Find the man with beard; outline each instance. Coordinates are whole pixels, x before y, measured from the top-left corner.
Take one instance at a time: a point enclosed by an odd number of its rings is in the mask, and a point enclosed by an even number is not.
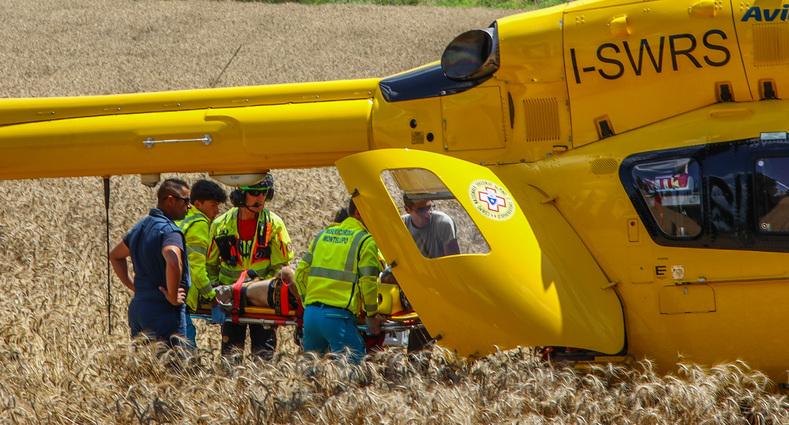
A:
[[[294,256],[289,250],[290,238],[284,223],[280,217],[265,208],[266,201],[271,200],[274,193],[274,178],[269,172],[259,183],[249,186],[242,186],[231,193],[230,198],[234,207],[215,219],[210,228],[210,243],[207,254],[206,269],[210,281],[214,284],[230,285],[236,282],[244,270],[253,270],[260,279],[268,279],[278,274]],[[252,354],[271,359],[276,345],[276,332],[261,325],[228,323],[223,323],[222,328],[222,355],[230,354],[234,350],[243,350],[248,327],[250,335]]]
[[[167,179],[160,186],[157,193],[157,208],[151,209],[148,216],[139,221],[110,253],[110,260],[115,273],[124,285],[134,292],[128,311],[128,318],[132,338],[142,333],[154,339],[162,341],[171,346],[178,344],[179,338],[185,336],[185,309],[184,298],[190,284],[190,278],[188,260],[185,254],[185,242],[183,234],[174,221],[184,219],[190,204],[190,187],[181,179]],[[130,256],[134,269],[134,278],[130,278],[127,261]]]

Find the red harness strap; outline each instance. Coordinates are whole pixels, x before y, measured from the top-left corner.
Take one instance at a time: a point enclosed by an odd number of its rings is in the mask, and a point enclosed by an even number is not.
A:
[[[232,323],[237,324],[239,323],[239,317],[244,311],[244,307],[242,304],[242,294],[244,287],[245,280],[247,279],[247,271],[243,271],[236,282],[232,285],[233,299],[232,308],[230,312],[231,314]]]
[[[286,282],[282,281],[283,282],[279,285],[280,299],[280,303],[281,315],[288,315],[290,310],[289,301],[289,290],[288,286]]]
[[[296,297],[297,305],[296,315],[297,321],[297,328],[299,329],[303,329],[303,325],[304,307],[302,303],[302,301],[300,297]]]

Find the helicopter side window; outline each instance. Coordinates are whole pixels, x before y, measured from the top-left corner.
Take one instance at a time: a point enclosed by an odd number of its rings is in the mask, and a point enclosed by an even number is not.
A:
[[[755,180],[756,214],[759,230],[764,233],[789,233],[789,158],[783,157],[765,158],[756,160]]]
[[[635,165],[632,170],[633,180],[642,199],[648,208],[656,224],[665,236],[675,239],[690,239],[701,235],[703,221],[701,191],[701,176],[699,163],[691,158],[676,158],[672,159],[644,162]]]
[[[422,255],[427,258],[435,258],[461,254],[483,254],[489,252],[490,248],[479,230],[466,211],[440,179],[433,173],[425,169],[407,169],[385,170],[382,174],[383,181],[390,195],[400,209],[402,221]]]

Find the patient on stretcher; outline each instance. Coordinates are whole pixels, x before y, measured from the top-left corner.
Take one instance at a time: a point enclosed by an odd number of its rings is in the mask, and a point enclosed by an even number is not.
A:
[[[216,288],[216,302],[227,311],[242,310],[248,306],[266,307],[273,309],[278,314],[294,311],[299,307],[299,297],[295,286],[293,269],[286,266],[275,277],[268,279],[259,279],[256,273],[252,270],[248,270],[245,277],[232,285],[222,285]]]

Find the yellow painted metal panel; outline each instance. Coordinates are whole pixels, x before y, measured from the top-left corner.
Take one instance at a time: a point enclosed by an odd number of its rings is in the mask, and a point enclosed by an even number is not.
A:
[[[755,98],[763,98],[766,94],[764,88],[764,84],[772,84],[777,98],[786,98],[789,93],[789,9],[784,6],[785,2],[774,0],[747,0],[733,3],[738,6],[734,11],[734,20],[742,53],[742,61],[748,76],[751,90]]]
[[[382,148],[405,147],[436,152],[443,152],[443,123],[439,98],[434,98],[388,103],[380,95],[375,97],[373,105],[373,119],[371,124],[374,136],[373,141],[375,148]]]
[[[464,354],[485,354],[498,347],[507,348],[519,345],[564,345],[591,349],[607,353],[617,353],[624,345],[623,317],[618,299],[605,278],[583,245],[557,213],[544,210],[536,214],[553,217],[539,226],[550,226],[554,234],[550,240],[538,239],[520,206],[538,209],[539,201],[510,196],[506,188],[491,170],[465,161],[421,151],[388,149],[352,155],[339,161],[337,167],[349,190],[359,192],[356,200],[364,219],[388,261],[396,263],[393,272],[430,332],[441,337],[441,344]],[[487,254],[463,255],[429,259],[422,256],[400,218],[400,213],[383,184],[381,173],[385,170],[398,168],[425,168],[435,173],[469,214],[492,249]],[[502,214],[484,214],[472,196],[480,181],[493,188],[515,207]]]
[[[709,285],[696,285],[668,286],[661,287],[659,293],[659,297],[660,314],[666,314],[701,313],[715,312],[715,295],[713,290]]]
[[[713,150],[718,142],[758,137],[761,131],[789,131],[789,101],[763,101],[747,103],[714,105],[684,114],[533,164],[525,164],[517,171],[510,167],[495,168],[496,172],[515,194],[519,185],[540,187],[572,225],[611,281],[620,282],[615,288],[621,297],[627,320],[628,352],[639,358],[643,356],[656,360],[661,370],[670,370],[682,358],[707,365],[742,359],[776,379],[786,376],[789,343],[782,314],[789,298],[789,262],[787,253],[657,246],[638,219],[639,242],[630,242],[627,220],[637,216],[617,174],[595,174],[590,171],[590,164],[601,158],[612,158],[618,163],[634,153],[709,144]],[[672,267],[683,265],[685,277],[680,282],[709,285],[715,291],[715,311],[703,314],[660,314],[659,288],[672,283]],[[540,219],[529,217],[529,221],[538,231]],[[656,273],[658,267],[663,267],[660,278]]]
[[[445,149],[449,151],[492,149],[504,147],[505,139],[501,97],[499,87],[480,87],[461,93],[441,98],[442,115],[444,120],[444,131]]]
[[[272,168],[302,166],[325,166],[350,153],[368,150],[370,143],[369,117],[371,106],[369,99],[308,103],[169,112],[159,112],[76,118],[0,126],[0,146],[4,152],[0,159],[0,178],[18,178],[105,175],[170,172],[212,172],[216,173],[251,172]],[[206,136],[212,138],[208,144],[196,140]],[[155,143],[164,140],[178,140],[178,143]],[[155,142],[146,147],[145,141]]]
[[[718,102],[716,83],[730,84],[734,101],[750,101],[752,97],[743,69],[729,2],[718,2],[712,16],[691,13],[687,2],[662,0],[566,13],[564,18],[565,44],[565,69],[570,97],[574,147],[600,139],[595,121],[607,116],[616,133],[622,133],[672,116]],[[625,16],[628,31],[613,31]],[[666,93],[676,94],[667,99]]]
[[[378,79],[366,79],[325,82],[190,90],[97,96],[46,98],[0,99],[0,125],[74,118],[126,114],[196,110],[210,108],[227,108],[294,103],[362,99],[371,98],[377,87]]]
[[[502,85],[503,94],[512,98],[514,119],[507,149],[511,158],[533,160],[542,159],[552,152],[555,144],[572,148],[569,100],[563,62],[563,42],[562,29],[563,9],[569,5],[564,4],[553,7],[500,19],[498,25],[502,66],[495,77],[507,84]]]

